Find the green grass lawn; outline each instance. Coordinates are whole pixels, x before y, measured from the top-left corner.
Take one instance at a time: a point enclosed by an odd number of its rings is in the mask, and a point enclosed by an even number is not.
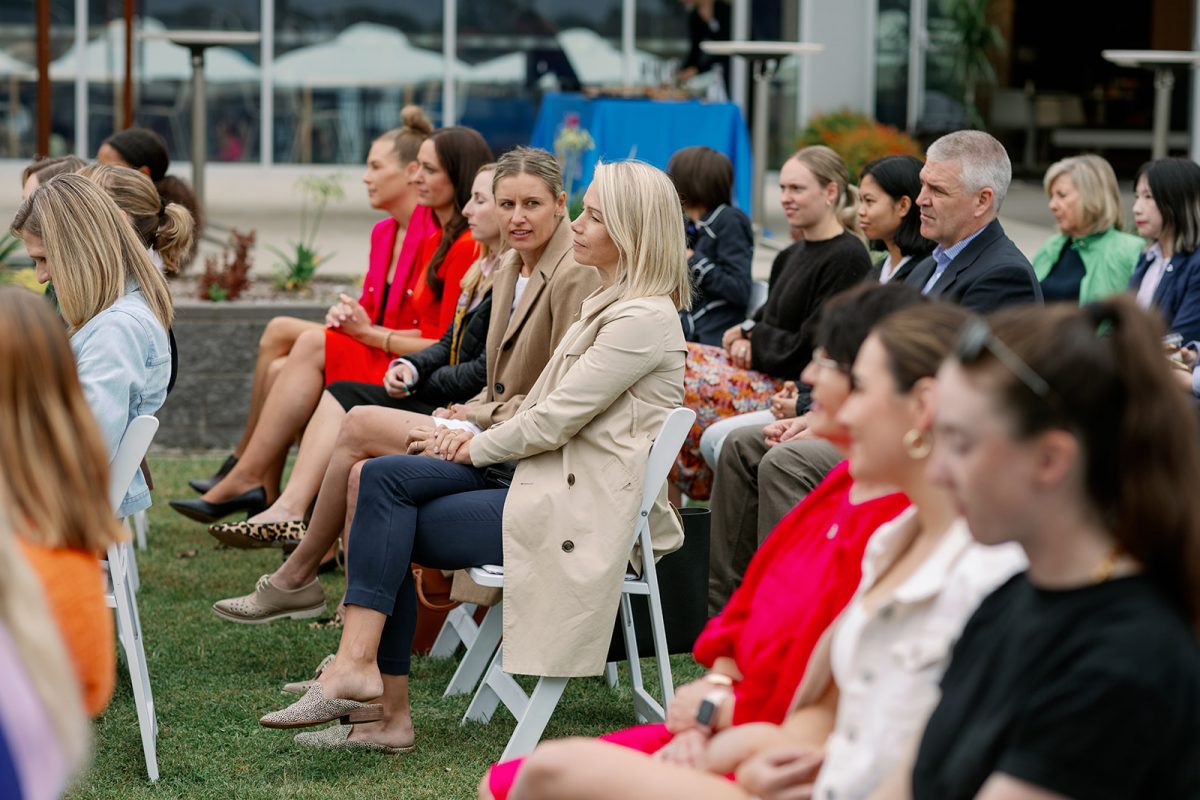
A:
[[[142,586],[138,599],[160,732],[158,754],[161,777],[156,785],[147,781],[132,694],[122,658],[116,695],[97,723],[94,765],[68,796],[77,799],[165,797],[198,798],[470,798],[488,765],[500,756],[514,723],[502,707],[489,725],[458,725],[470,697],[442,698],[456,662],[417,658],[413,665],[411,690],[418,750],[402,756],[321,752],[296,747],[290,733],[259,727],[258,716],[286,705],[293,698],[278,691],[283,682],[306,678],[323,656],[337,649],[338,630],[311,630],[306,622],[286,621],[261,626],[224,623],[209,611],[213,600],[251,590],[257,578],[279,564],[279,551],[219,549],[204,527],[169,510],[167,498],[193,496],[185,480],[213,472],[221,459],[153,457],[156,502],[150,513],[149,549],[138,554]],[[599,678],[571,680],[546,733],[546,738],[598,734],[635,723],[625,672],[620,686],[612,691]],[[673,658],[676,684],[701,674],[689,657]],[[344,588],[343,576],[323,576],[330,611]],[[643,661],[643,673],[652,673],[652,661]]]

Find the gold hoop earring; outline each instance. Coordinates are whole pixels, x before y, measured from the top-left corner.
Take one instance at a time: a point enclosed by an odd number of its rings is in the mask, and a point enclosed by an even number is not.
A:
[[[921,460],[927,457],[930,453],[932,449],[932,442],[926,436],[924,432],[914,428],[909,430],[904,436],[902,442],[908,456],[914,460]]]

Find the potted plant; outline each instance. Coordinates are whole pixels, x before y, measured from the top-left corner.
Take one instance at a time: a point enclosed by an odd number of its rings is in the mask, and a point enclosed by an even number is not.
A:
[[[333,175],[328,177],[308,176],[300,178],[296,185],[302,197],[299,241],[292,243],[289,252],[273,246],[267,247],[280,258],[275,277],[276,286],[289,291],[296,291],[308,287],[318,266],[334,254],[319,254],[315,242],[324,210],[330,201],[344,199],[341,176]],[[310,202],[314,207],[310,216]]]

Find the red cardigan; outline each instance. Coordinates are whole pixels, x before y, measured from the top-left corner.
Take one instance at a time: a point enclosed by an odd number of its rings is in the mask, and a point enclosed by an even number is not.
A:
[[[383,296],[399,223],[394,217],[386,217],[372,228],[367,273],[364,279],[362,295],[359,300],[373,323],[392,328],[401,326],[388,324],[398,313],[404,291],[389,292],[386,309],[380,317],[379,299]],[[417,262],[418,249],[428,237],[439,230],[432,211],[429,207],[418,205],[411,215],[401,248],[392,282],[393,287],[406,287]]]
[[[719,615],[711,619],[693,647],[696,660],[710,668],[719,656],[733,657],[744,677],[735,687],[734,724],[761,721],[779,723],[783,721],[818,639],[851,599],[861,580],[862,555],[868,540],[875,530],[910,505],[904,494],[891,494],[854,505],[849,501],[853,480],[844,460],[778,524],[750,562],[743,581]]]

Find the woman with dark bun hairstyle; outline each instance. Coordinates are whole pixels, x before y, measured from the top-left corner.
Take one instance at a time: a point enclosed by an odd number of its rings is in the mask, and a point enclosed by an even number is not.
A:
[[[166,144],[158,134],[148,128],[132,127],[116,133],[105,139],[97,151],[96,160],[102,164],[132,168],[146,175],[154,184],[164,205],[174,203],[181,205],[190,212],[194,221],[195,235],[190,249],[180,264],[180,268],[186,268],[194,258],[204,225],[204,218],[194,191],[188,183],[178,177],[167,174],[170,162]]]

